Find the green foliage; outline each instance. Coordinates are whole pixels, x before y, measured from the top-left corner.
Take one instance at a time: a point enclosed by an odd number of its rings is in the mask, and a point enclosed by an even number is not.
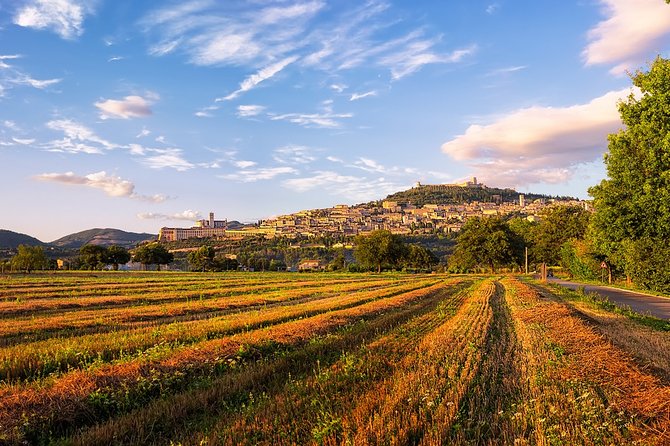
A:
[[[550,265],[557,265],[561,263],[561,247],[570,240],[575,239],[583,239],[587,229],[590,216],[590,213],[578,206],[554,206],[546,209],[541,215],[541,221],[532,228],[531,237],[532,241],[531,256],[534,261],[539,262],[544,262]]]
[[[499,198],[504,202],[518,201],[519,193],[512,189],[506,189],[483,187],[465,187],[449,185],[430,185],[426,186],[419,186],[387,196],[386,200],[395,201],[402,203],[410,203],[416,206],[422,206],[425,204],[454,204],[471,203],[476,201],[481,202],[493,202]],[[541,198],[551,198],[545,195],[531,194],[525,194],[526,199],[530,201]]]
[[[408,267],[413,268],[426,270],[439,263],[439,259],[435,256],[431,250],[417,245],[409,245],[406,252],[405,263]]]
[[[670,261],[670,248],[667,244],[667,240],[647,238],[642,238],[637,240],[625,240],[622,244],[623,248],[622,250],[627,267],[627,271],[635,280],[638,285],[645,288],[665,293],[670,293]]]
[[[489,267],[492,273],[498,267],[515,263],[520,261],[516,254],[517,238],[505,221],[497,217],[475,217],[468,220],[460,231],[454,253],[450,260],[450,266],[460,269],[467,270],[477,267]]]
[[[91,244],[88,244],[81,247],[79,251],[80,253],[79,259],[81,263],[82,268],[92,270],[102,270],[107,263],[107,250],[104,246]]]
[[[560,249],[560,263],[570,274],[574,279],[589,280],[597,280],[600,268],[600,262],[589,249],[589,242],[582,240],[571,240],[563,244]]]
[[[119,246],[113,245],[107,248],[107,258],[106,262],[112,265],[114,270],[118,270],[119,264],[124,264],[130,261],[131,257],[129,252],[126,248]]]
[[[632,78],[633,83],[642,93],[636,96],[632,92],[627,99],[619,104],[619,111],[625,128],[609,136],[608,152],[605,156],[608,178],[588,191],[593,196],[596,210],[590,230],[590,236],[597,250],[606,256],[607,260],[644,286],[654,289],[666,289],[670,284],[670,275],[666,273],[664,262],[651,262],[637,263],[645,259],[636,249],[646,249],[654,258],[660,248],[652,247],[661,240],[663,245],[670,237],[670,61],[659,57],[651,65],[648,72],[637,71]],[[659,280],[648,280],[655,275]]]
[[[215,255],[216,253],[214,248],[210,246],[201,246],[198,250],[189,252],[187,258],[191,271],[213,271],[215,266]]]
[[[385,230],[377,230],[366,236],[358,236],[355,240],[356,247],[354,253],[357,261],[365,266],[375,267],[380,273],[383,265],[398,266],[405,254],[406,247],[400,236],[393,234],[389,231]]]
[[[34,270],[46,268],[48,264],[48,260],[44,252],[43,247],[37,246],[19,245],[17,254],[11,259],[12,269],[24,271],[28,273]]]
[[[151,243],[140,246],[136,249],[133,256],[134,260],[142,264],[146,267],[148,265],[157,265],[158,269],[160,269],[160,265],[170,263],[174,260],[174,256],[162,245],[158,243]]]

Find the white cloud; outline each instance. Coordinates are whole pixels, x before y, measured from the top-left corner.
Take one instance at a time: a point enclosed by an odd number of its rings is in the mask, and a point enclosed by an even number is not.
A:
[[[99,116],[103,119],[126,119],[150,116],[152,113],[151,107],[152,101],[137,95],[130,95],[121,100],[115,100],[109,99],[104,101],[96,102],[94,105],[101,111]]]
[[[262,113],[266,108],[265,106],[257,105],[240,105],[237,109],[237,115],[240,117],[251,117],[256,116]]]
[[[246,169],[254,166],[258,164],[257,163],[252,161],[244,160],[240,160],[238,161],[233,161],[232,164],[239,168],[244,169]]]
[[[48,29],[54,32],[64,39],[73,39],[79,36],[84,32],[83,23],[86,15],[93,12],[91,2],[80,0],[33,0],[17,10],[13,20],[16,25],[38,29]]]
[[[136,135],[136,138],[140,138],[145,137],[151,134],[151,130],[150,132],[146,127],[143,127],[141,131]]]
[[[15,131],[19,131],[20,129],[17,124],[13,121],[9,120],[4,120],[3,123],[4,126],[9,129]]]
[[[363,93],[353,93],[349,99],[350,101],[354,101],[369,97],[377,96],[377,91],[372,90],[374,91],[370,91]]]
[[[528,67],[524,65],[521,65],[517,66],[513,66],[496,69],[491,71],[486,74],[486,76],[502,76],[506,75],[523,70],[527,68]]]
[[[202,217],[201,213],[191,210],[186,210],[180,213],[171,214],[157,213],[141,213],[136,215],[140,219],[172,220],[181,221],[196,221],[203,218]]]
[[[389,194],[407,187],[402,185],[390,182],[382,177],[375,179],[340,174],[332,171],[316,171],[312,176],[283,180],[282,185],[290,190],[301,193],[316,189],[328,191],[332,195],[345,197],[349,199],[362,201],[367,200],[376,199],[383,195]]]
[[[311,154],[312,150],[308,147],[303,146],[289,145],[274,150],[273,158],[276,161],[283,164],[307,164],[316,160],[316,157]]]
[[[273,77],[280,72],[287,66],[297,60],[297,56],[291,56],[267,66],[247,78],[240,84],[239,89],[224,97],[216,99],[217,102],[222,101],[229,101],[238,97],[242,94],[254,88],[260,83]]]
[[[120,56],[113,56],[108,59],[108,63],[109,62],[119,61],[124,59],[124,57]]]
[[[13,83],[19,85],[26,85],[31,86],[38,89],[44,89],[50,86],[58,83],[62,81],[62,79],[54,79],[42,80],[34,79],[29,76],[25,75],[21,75],[10,80]]]
[[[103,153],[102,149],[109,150],[119,147],[118,146],[96,135],[92,130],[81,124],[68,119],[51,120],[45,125],[52,130],[64,132],[64,139],[50,141],[44,145],[47,150],[57,152],[98,154]]]
[[[342,84],[332,84],[328,87],[339,93],[343,92],[346,88],[349,88],[346,85]]]
[[[280,175],[293,174],[299,173],[298,171],[291,167],[275,167],[271,168],[248,169],[242,170],[236,173],[223,175],[220,177],[225,179],[247,183],[248,182],[254,182],[262,180],[270,180]]]
[[[464,58],[475,53],[477,49],[475,45],[465,48],[459,49],[447,54],[436,53],[432,49],[436,42],[429,40],[417,40],[409,43],[405,48],[384,57],[380,60],[381,64],[389,67],[391,71],[392,79],[398,80],[415,72],[421,69],[424,65],[431,64],[455,63],[459,62]]]
[[[594,160],[601,156],[607,145],[607,135],[622,127],[617,106],[618,101],[630,94],[628,89],[610,92],[587,103],[564,107],[544,107],[536,106],[517,110],[504,115],[488,125],[470,125],[465,132],[442,145],[442,150],[455,159],[469,162],[478,177],[490,182],[495,178],[495,184],[510,186],[531,183],[543,178],[545,182],[566,180],[576,165]]]
[[[340,128],[342,124],[339,119],[352,118],[354,114],[348,113],[341,114],[329,113],[304,114],[294,113],[288,113],[290,114],[275,115],[271,115],[271,120],[285,120],[305,127],[324,128]]]
[[[496,3],[492,3],[487,6],[486,10],[485,10],[487,14],[491,15],[498,11],[500,8],[500,4]]]
[[[616,64],[610,71],[614,74],[623,74],[628,70],[640,66],[645,60],[649,59],[667,48],[667,38],[670,33],[670,6],[662,0],[600,0],[606,19],[600,22],[588,32],[589,43],[582,53],[586,65],[607,64]]]
[[[170,149],[151,149],[151,151],[157,153],[156,155],[148,156],[142,160],[143,164],[152,169],[158,169],[171,168],[180,171],[185,171],[196,167],[182,157],[182,151],[179,149],[172,148]]]
[[[213,115],[211,113],[204,111],[201,110],[194,113],[195,116],[198,117],[204,118],[207,117],[213,117]]]
[[[23,145],[29,145],[34,143],[35,141],[35,139],[22,139],[14,137],[13,136],[12,140],[17,143]]]
[[[114,197],[123,197],[158,203],[166,200],[166,196],[158,194],[151,196],[139,195],[134,192],[135,186],[131,181],[123,179],[117,176],[108,174],[104,171],[101,171],[83,176],[76,175],[72,172],[60,173],[46,173],[35,176],[36,180],[55,182],[72,185],[84,186],[102,190],[109,196]]]

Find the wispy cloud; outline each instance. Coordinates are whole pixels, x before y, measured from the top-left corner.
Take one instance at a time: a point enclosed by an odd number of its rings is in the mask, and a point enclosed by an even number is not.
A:
[[[310,114],[288,113],[289,114],[271,115],[270,120],[279,120],[291,122],[305,127],[318,128],[339,128],[342,126],[341,119],[353,118],[353,114],[349,113],[318,113]]]
[[[349,99],[350,101],[354,101],[369,97],[377,96],[377,91],[373,90],[374,91],[370,91],[363,93],[353,93]]]
[[[37,140],[33,139],[24,139],[13,137],[12,139],[15,143],[23,145],[30,145],[32,144]]]
[[[43,145],[47,150],[57,152],[98,154],[103,153],[103,150],[109,150],[120,147],[98,136],[92,130],[80,123],[67,119],[49,121],[46,125],[49,129],[62,132],[65,137],[59,140],[53,140]]]
[[[241,105],[237,107],[237,115],[240,117],[253,117],[258,115],[262,113],[266,108],[265,106],[257,105]]]
[[[280,167],[263,168],[251,169],[245,169],[235,173],[222,175],[221,178],[229,180],[237,181],[246,183],[264,180],[270,180],[280,175],[295,174],[299,172],[294,168],[286,166]]]
[[[34,176],[36,180],[61,183],[70,185],[83,186],[101,190],[109,196],[114,197],[122,197],[158,203],[165,201],[168,198],[159,194],[151,196],[141,195],[135,193],[135,185],[130,181],[114,175],[110,175],[103,171],[81,176],[77,175],[72,172],[60,173],[46,173]]]
[[[523,65],[519,65],[517,66],[512,66],[500,68],[492,70],[485,75],[491,77],[498,76],[502,76],[521,71],[527,68],[527,66]]]
[[[297,56],[291,56],[267,66],[247,78],[240,84],[239,89],[224,97],[216,99],[216,102],[233,100],[242,94],[254,88],[260,83],[273,77],[281,71],[287,66],[297,60]]]
[[[124,59],[124,57],[120,56],[113,56],[108,59],[108,62],[112,62],[119,61]]]
[[[345,89],[349,88],[346,85],[342,84],[332,84],[328,87],[331,89],[337,92],[338,93],[342,93]]]
[[[341,174],[333,171],[316,171],[310,176],[288,179],[283,181],[282,185],[286,188],[299,193],[307,192],[315,189],[324,190],[332,195],[344,197],[348,199],[363,201],[378,198],[380,196],[392,193],[402,189],[403,185],[391,182],[382,177],[374,179]]]
[[[70,40],[82,35],[84,31],[83,24],[86,16],[93,13],[93,2],[84,0],[31,0],[17,10],[13,20],[16,25],[37,29],[47,29],[58,34],[61,38]]]
[[[670,6],[662,0],[600,0],[606,20],[600,22],[588,32],[589,43],[582,53],[586,65],[607,64],[615,64],[611,71],[614,75],[624,74],[627,70],[638,67],[644,62],[667,48],[668,39],[662,40],[670,34]]]
[[[476,176],[492,183],[507,186],[523,185],[538,182],[564,181],[568,179],[575,166],[598,159],[606,149],[608,134],[616,131],[622,126],[617,107],[617,102],[631,93],[628,89],[610,92],[587,103],[564,107],[532,107],[516,110],[500,117],[490,124],[469,126],[465,132],[442,145],[442,150],[456,160],[467,161],[475,170]]]
[[[275,149],[273,156],[274,160],[282,164],[309,164],[317,159],[312,153],[314,149],[304,146],[290,145]]]
[[[126,119],[150,116],[152,114],[151,105],[158,97],[152,94],[150,98],[146,98],[136,95],[127,96],[121,100],[116,100],[110,99],[98,102],[94,104],[100,111],[100,115],[101,119]]]
[[[137,214],[137,218],[145,220],[163,220],[186,221],[194,221],[202,219],[202,214],[199,212],[191,210],[186,210],[179,213],[172,214],[156,213],[143,213]]]
[[[154,155],[148,156],[142,159],[142,163],[148,167],[154,169],[159,169],[170,168],[179,171],[185,171],[193,168],[196,166],[183,158],[181,149],[173,148],[167,149],[151,149],[151,152],[155,153]]]
[[[456,63],[475,53],[478,48],[474,45],[443,54],[436,52],[432,49],[436,41],[421,39],[417,39],[407,45],[404,49],[384,57],[380,61],[381,64],[389,67],[392,75],[392,80],[398,80],[411,74],[421,69],[424,65],[435,64]]]
[[[500,8],[501,7],[499,3],[493,3],[491,4],[490,4],[486,7],[485,12],[490,15],[491,15],[497,12]]]
[[[0,55],[0,97],[3,97],[3,91],[7,90],[16,86],[27,86],[42,90],[59,83],[63,80],[58,78],[50,79],[36,79],[19,68],[16,67],[12,64],[5,62],[7,60],[14,60],[19,59],[23,56],[16,54],[12,55]]]

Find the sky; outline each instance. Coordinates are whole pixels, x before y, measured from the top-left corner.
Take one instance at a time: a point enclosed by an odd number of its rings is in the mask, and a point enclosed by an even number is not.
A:
[[[185,227],[214,211],[216,218],[249,222],[303,210],[370,201],[414,185],[451,183],[474,177],[490,187],[513,187],[519,191],[588,198],[588,188],[607,176],[602,160],[607,148],[607,135],[622,128],[616,103],[634,93],[629,74],[646,68],[656,56],[668,57],[670,46],[670,6],[662,0],[244,0],[0,0],[0,228],[26,233],[45,241],[94,227],[157,233],[160,227]]]

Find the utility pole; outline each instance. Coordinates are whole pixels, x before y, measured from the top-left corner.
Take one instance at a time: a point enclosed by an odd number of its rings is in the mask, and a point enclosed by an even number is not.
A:
[[[528,272],[528,247],[525,247],[525,273],[527,276]]]

